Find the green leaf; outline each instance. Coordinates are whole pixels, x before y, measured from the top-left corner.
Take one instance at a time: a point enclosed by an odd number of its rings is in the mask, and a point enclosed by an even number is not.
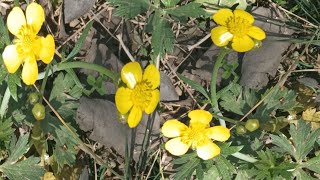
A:
[[[186,163],[182,165],[176,169],[177,171],[175,175],[172,177],[175,179],[190,179],[190,178],[195,170],[197,169],[198,165],[200,165],[200,159],[198,158],[194,158],[192,159],[191,159]]]
[[[214,159],[215,163],[216,166],[222,179],[227,180],[231,180],[232,176],[236,171],[233,165],[226,159],[222,156],[220,156],[222,155],[218,156]]]
[[[5,163],[9,164],[13,164],[15,163],[29,150],[30,146],[28,143],[29,136],[28,132],[27,134],[21,135],[18,140],[18,142],[16,142],[15,135],[12,139],[10,143],[9,156]]]
[[[8,83],[9,90],[12,97],[17,103],[18,101],[17,90],[17,86],[16,81],[15,74],[9,74],[7,83]]]
[[[70,74],[66,74],[65,76],[62,72],[58,74],[58,75],[55,79],[53,85],[54,83],[54,85],[51,92],[49,100],[51,101],[52,100],[56,98],[59,101],[63,103],[66,97],[65,93],[68,93],[75,84],[73,79],[72,78]]]
[[[90,30],[92,26],[93,22],[92,20],[91,22],[89,22],[83,31],[80,37],[77,41],[77,43],[76,43],[74,48],[73,49],[70,53],[65,60],[66,61],[74,57],[81,49]]]
[[[75,72],[74,71],[73,69],[66,69],[66,72],[71,76],[73,80],[76,85],[77,86],[82,89],[84,88]]]
[[[7,27],[4,22],[2,16],[0,16],[0,34],[4,40],[5,44],[8,45],[11,43]]]
[[[206,13],[203,8],[202,8],[200,3],[199,3],[192,2],[185,5],[174,8],[168,9],[167,12],[168,13],[175,16],[182,17],[192,17],[196,18],[201,16],[206,15]]]
[[[118,16],[122,17],[126,19],[132,18],[138,15],[139,14],[147,11],[149,7],[149,1],[147,0],[109,0],[110,4],[117,7],[116,8],[115,15]]]
[[[279,136],[271,134],[270,136],[272,140],[272,143],[277,146],[279,147],[282,152],[286,152],[292,155],[294,152],[294,151],[293,147],[292,147],[290,142],[286,136],[282,134],[278,135]]]
[[[12,127],[13,122],[12,121],[11,119],[2,119],[4,120],[0,120],[0,140],[3,141],[9,141],[11,136],[13,135],[15,130]]]
[[[239,150],[243,149],[244,146],[229,146],[231,145],[231,141],[230,143],[218,143],[216,144],[220,147],[221,151],[221,154],[227,156],[235,153],[241,151]]]
[[[221,175],[220,177],[218,169],[215,165],[211,167],[204,175],[203,180],[214,180],[221,179]]]
[[[320,157],[319,155],[317,156],[313,158],[312,158],[306,162],[301,165],[303,166],[301,167],[306,168],[319,174],[320,174]]]
[[[178,74],[178,77],[183,81],[189,85],[194,89],[199,92],[204,96],[206,97],[209,102],[210,100],[210,98],[206,90],[198,83],[190,79],[185,77],[182,75]]]
[[[18,162],[14,164],[8,163],[7,162],[1,165],[0,167],[0,171],[2,171],[4,175],[13,180],[32,180],[39,179],[43,176],[45,172],[44,168],[38,165],[40,158],[34,157],[29,157],[28,159],[21,161]]]
[[[95,77],[91,75],[88,75],[87,78],[87,82],[90,86],[94,86],[96,82]]]
[[[170,8],[175,6],[180,0],[161,0],[161,2],[166,6],[164,7]]]
[[[177,158],[172,161],[172,163],[176,165],[183,164],[184,164],[193,159],[197,158],[197,154],[194,152],[192,153],[191,153],[183,155],[182,156]]]
[[[173,44],[175,39],[174,36],[173,32],[168,21],[160,17],[160,12],[158,11],[156,11],[154,16],[152,24],[153,24],[153,28],[151,44],[155,57],[159,55],[162,57],[164,56],[166,52],[170,52],[169,53],[173,51]]]
[[[228,91],[223,92],[223,93],[224,94],[220,95],[222,102],[221,100],[220,104],[226,111],[230,111],[240,115],[244,115],[243,110],[244,107],[246,103],[245,102],[241,97],[242,95],[242,87],[238,84],[234,83],[233,82],[231,86],[230,86]]]

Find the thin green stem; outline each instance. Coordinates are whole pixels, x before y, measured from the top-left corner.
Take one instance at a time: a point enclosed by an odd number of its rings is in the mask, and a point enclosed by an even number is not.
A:
[[[48,74],[48,76],[54,73],[54,72],[63,70],[68,69],[73,69],[77,68],[88,69],[96,71],[100,73],[101,74],[105,75],[113,80],[115,80],[116,76],[115,73],[104,67],[100,65],[90,63],[86,62],[78,61],[76,62],[66,62],[58,64],[53,66],[52,71],[51,70]],[[43,73],[39,73],[37,80],[44,79],[45,75],[45,72],[41,72]]]
[[[222,119],[227,122],[234,124],[239,124],[239,121],[228,118],[220,115],[214,114],[212,114],[214,118],[221,119]]]
[[[51,68],[51,64],[49,64],[46,68],[45,75],[41,85],[40,94],[41,98],[40,99],[40,103],[42,103],[42,97],[44,93],[45,88],[47,81],[49,72]]]
[[[217,81],[219,68],[222,66],[224,58],[229,52],[229,50],[224,48],[221,48],[221,49],[214,65],[211,80],[211,90],[210,88],[211,96],[211,104],[215,113],[216,113],[220,116],[222,115],[220,112],[218,105],[217,92]],[[225,127],[226,125],[224,120],[220,118],[219,119],[220,125],[224,126]]]

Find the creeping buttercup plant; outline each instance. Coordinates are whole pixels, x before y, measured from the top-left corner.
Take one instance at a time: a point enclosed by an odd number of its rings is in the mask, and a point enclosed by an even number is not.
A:
[[[309,97],[308,103],[304,103],[292,87],[282,85],[290,73],[283,74],[277,84],[270,83],[267,89],[257,90],[242,87],[238,82],[239,76],[236,71],[239,63],[228,64],[225,57],[232,52],[243,53],[254,51],[264,45],[264,39],[268,38],[264,30],[255,25],[255,18],[250,11],[249,1],[235,0],[216,1],[202,0],[187,1],[171,0],[107,0],[103,7],[112,6],[115,16],[121,16],[125,20],[138,26],[134,30],[134,43],[139,47],[131,51],[124,47],[132,62],[125,63],[120,72],[115,72],[99,65],[82,61],[75,57],[79,52],[93,25],[93,19],[87,22],[73,49],[61,48],[60,39],[56,38],[55,32],[45,30],[54,25],[48,22],[43,6],[35,1],[19,2],[3,2],[8,10],[8,14],[0,18],[0,118],[0,178],[13,179],[78,179],[84,166],[90,167],[90,178],[101,179],[115,178],[124,179],[290,179],[315,179],[320,177],[319,140],[319,111],[311,100],[320,91],[316,84],[304,97]],[[95,146],[90,146],[91,140],[75,125],[76,113],[81,96],[91,96],[96,91],[102,98],[107,92],[103,81],[113,82],[116,88],[113,99],[122,128],[126,130],[123,134],[126,140],[123,166],[110,161],[111,157],[101,158]],[[179,73],[179,69],[172,69],[168,58],[176,47],[190,51],[187,56],[195,56],[190,49],[185,48],[180,42],[182,29],[186,32],[201,32],[205,34],[206,44],[218,46],[219,52],[212,68],[211,81],[207,88]],[[179,105],[179,110],[175,111],[165,102],[160,102],[161,83],[160,70],[174,75],[185,83],[184,88],[191,88],[195,90],[193,94],[188,91],[197,106],[189,106],[186,113],[184,105]],[[302,10],[290,9],[308,19],[301,18],[294,24],[305,22],[307,37],[314,34],[306,48],[317,43],[319,22],[315,19],[320,16],[316,8],[317,2],[302,0],[295,3]],[[88,75],[85,82],[75,69],[79,68],[93,70],[99,73],[98,77]],[[224,69],[221,86],[217,84],[220,69]],[[140,145],[136,139],[141,133],[144,137]],[[156,118],[158,113],[162,118],[160,123]],[[295,63],[303,58],[295,58]],[[314,54],[309,48],[307,53]],[[278,5],[287,5],[282,1]],[[59,2],[53,1],[54,6]],[[179,80],[176,85],[183,83]],[[149,61],[145,63],[142,59]]]

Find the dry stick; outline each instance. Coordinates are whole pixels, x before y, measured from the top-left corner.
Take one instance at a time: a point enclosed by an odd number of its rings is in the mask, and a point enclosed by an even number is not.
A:
[[[92,21],[99,15],[107,9],[109,7],[104,7],[104,8],[92,17],[85,25],[81,27],[73,34],[69,37],[58,47],[57,47],[55,52],[58,52],[59,49],[69,41],[73,38],[79,33]]]
[[[179,80],[184,88],[188,93],[193,100],[195,102],[196,102],[197,105],[200,109],[201,107],[197,102],[190,91],[188,89],[184,83],[179,77],[176,73],[177,72],[174,72],[172,67],[168,64],[168,62],[162,59],[161,58],[162,63],[167,65],[169,68],[172,73],[173,71],[174,76],[176,76]]]
[[[134,62],[135,60],[133,56],[131,54],[128,49],[125,45],[122,39],[122,34],[120,34],[116,35],[116,36],[121,46],[131,61]]]
[[[82,141],[70,127],[68,126],[60,115],[54,108],[47,99],[43,96],[42,97],[45,102],[46,102],[49,107],[53,112],[55,115],[60,121],[71,133],[74,138],[80,143],[78,147],[83,151],[91,156],[99,165],[104,166],[104,165],[111,170],[112,173],[119,177],[122,177],[117,173],[111,168],[110,169],[105,161],[98,156],[84,143]],[[40,93],[40,92],[36,85],[33,85],[36,90]]]
[[[191,46],[188,46],[188,49],[189,51],[195,48],[201,44],[209,38],[210,38],[211,34],[210,33],[208,34],[203,38],[195,44]]]

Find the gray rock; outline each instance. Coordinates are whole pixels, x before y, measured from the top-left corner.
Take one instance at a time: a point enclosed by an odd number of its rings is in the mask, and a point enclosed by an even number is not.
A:
[[[160,101],[175,101],[179,100],[179,97],[175,89],[169,76],[162,72],[161,71],[161,76],[160,93]]]
[[[95,0],[64,0],[64,17],[65,23],[70,23],[72,20],[76,19],[85,14],[92,8],[95,2]]]

